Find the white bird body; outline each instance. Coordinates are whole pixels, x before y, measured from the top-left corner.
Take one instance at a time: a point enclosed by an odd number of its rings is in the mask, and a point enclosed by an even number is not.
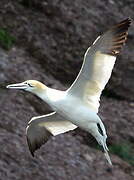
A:
[[[62,91],[49,88],[47,88],[42,94],[38,95],[41,99],[51,106],[51,108],[66,119],[70,120],[72,123],[82,128],[82,127],[86,128],[88,122],[96,122],[96,123],[100,121],[97,114],[86,105],[81,99],[74,96],[70,95],[69,91]],[[76,106],[73,105],[78,105]]]
[[[110,158],[108,154],[108,149],[106,143],[107,136],[105,128],[103,123],[98,115],[97,116],[99,106],[100,96],[111,75],[113,67],[115,63],[116,57],[127,38],[127,31],[130,24],[131,20],[128,18],[115,26],[101,36],[98,37],[90,48],[88,48],[85,54],[83,64],[81,69],[76,79],[70,88],[66,91],[62,91],[49,88],[40,82],[33,80],[29,80],[22,83],[8,85],[7,88],[22,89],[31,92],[39,97],[48,104],[50,105],[54,112],[47,115],[40,116],[32,118],[28,125],[26,129],[27,141],[32,155],[34,155],[34,151],[37,149],[49,139],[49,137],[73,130],[79,127],[83,129],[92,134],[99,144],[104,148],[105,156],[111,166],[112,164]]]

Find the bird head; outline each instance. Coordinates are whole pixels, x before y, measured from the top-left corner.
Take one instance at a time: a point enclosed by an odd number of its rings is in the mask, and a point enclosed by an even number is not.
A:
[[[14,89],[19,89],[35,93],[40,92],[41,92],[41,91],[46,89],[46,86],[42,83],[38,81],[34,80],[28,80],[21,83],[13,84],[7,86],[7,88]]]

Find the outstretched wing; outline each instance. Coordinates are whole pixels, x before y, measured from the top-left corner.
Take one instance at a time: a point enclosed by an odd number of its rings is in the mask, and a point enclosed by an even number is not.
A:
[[[66,132],[74,129],[78,127],[77,126],[66,120],[62,119],[62,117],[55,112],[45,115],[32,118],[31,121],[30,120],[26,129],[27,142],[28,142],[29,149],[33,157],[34,155],[34,151],[41,147],[41,145],[42,145],[47,142],[47,141],[52,135],[55,136],[59,134],[64,133]]]
[[[119,54],[122,47],[126,41],[128,28],[130,25],[131,21],[129,18],[125,20],[114,26],[103,35],[98,37],[91,47],[88,48],[86,52],[84,57],[84,61],[81,69],[76,79],[72,85],[68,90],[68,93],[71,95],[76,96],[82,99],[91,109],[97,113],[98,111],[100,96],[111,75],[112,71],[116,58],[117,55]]]

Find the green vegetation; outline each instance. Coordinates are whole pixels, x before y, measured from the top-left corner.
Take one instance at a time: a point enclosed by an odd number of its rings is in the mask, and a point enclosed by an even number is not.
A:
[[[110,152],[117,155],[121,158],[126,161],[132,165],[134,165],[134,152],[132,152],[132,145],[128,143],[123,143],[125,144],[111,145],[109,148]]]
[[[13,37],[13,36],[9,34],[7,30],[3,28],[0,28],[0,46],[7,50],[9,50],[15,42],[15,37]]]
[[[134,165],[134,153],[133,149],[132,144],[131,144],[128,142],[120,144],[113,144],[109,146],[108,145],[109,151],[109,152],[118,156],[125,161],[131,164],[132,165]],[[95,149],[102,150],[102,147],[98,145],[94,147],[97,148]]]

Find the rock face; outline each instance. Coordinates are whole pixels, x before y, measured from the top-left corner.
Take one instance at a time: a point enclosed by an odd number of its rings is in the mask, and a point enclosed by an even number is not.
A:
[[[0,11],[1,15],[0,20],[0,26],[8,29],[16,38],[16,44],[24,48],[28,52],[30,56],[34,57],[36,62],[42,66],[45,73],[50,74],[56,79],[58,79],[62,84],[70,85],[74,80],[79,71],[85,51],[101,33],[105,31],[113,25],[129,16],[133,18],[133,9],[134,5],[133,0],[119,1],[117,2],[113,0],[103,1],[85,0],[84,2],[80,0],[70,1],[65,0],[61,1],[60,0],[50,1],[45,0],[40,1],[34,0],[20,0],[17,2],[13,2],[9,0],[3,1],[0,2]],[[134,74],[133,48],[132,44],[134,44],[134,30],[133,32],[134,24],[130,29],[127,43],[117,60],[110,83],[107,87],[108,90],[114,94],[126,99],[133,100],[134,86],[133,80]]]
[[[119,179],[126,180],[130,180],[134,178],[134,171],[132,166],[115,155],[111,155],[114,166],[112,169],[109,168],[102,153],[91,146],[88,141],[88,134],[78,129],[74,132],[67,133],[53,138],[43,147],[36,153],[36,157],[33,159],[30,154],[26,143],[25,130],[27,123],[32,117],[50,112],[49,107],[43,102],[29,93],[14,91],[10,91],[4,88],[8,84],[23,81],[27,79],[34,79],[39,80],[51,87],[64,90],[73,82],[80,68],[85,50],[88,48],[99,34],[117,22],[126,18],[126,11],[128,16],[133,17],[133,11],[134,5],[133,0],[119,1],[117,2],[113,0],[106,1],[80,0],[61,0],[50,1],[24,0],[15,1],[7,0],[0,0],[0,27],[7,29],[16,38],[16,42],[12,48],[7,51],[0,49],[0,100],[1,113],[0,124],[0,180],[18,180],[22,179],[25,180],[29,179],[50,180],[59,179],[72,180],[76,179],[80,180],[97,179],[102,180],[107,179],[114,180]],[[117,143],[118,144],[125,141],[130,142],[133,146],[134,140],[134,126],[133,124],[134,110],[133,96],[134,92],[134,82],[133,84],[134,73],[133,49],[134,39],[133,24],[130,29],[127,43],[118,59],[114,69],[112,77],[107,87],[107,93],[111,98],[103,97],[101,105],[100,114],[103,119],[108,131],[109,139],[109,144]],[[112,99],[117,97],[119,99]]]

